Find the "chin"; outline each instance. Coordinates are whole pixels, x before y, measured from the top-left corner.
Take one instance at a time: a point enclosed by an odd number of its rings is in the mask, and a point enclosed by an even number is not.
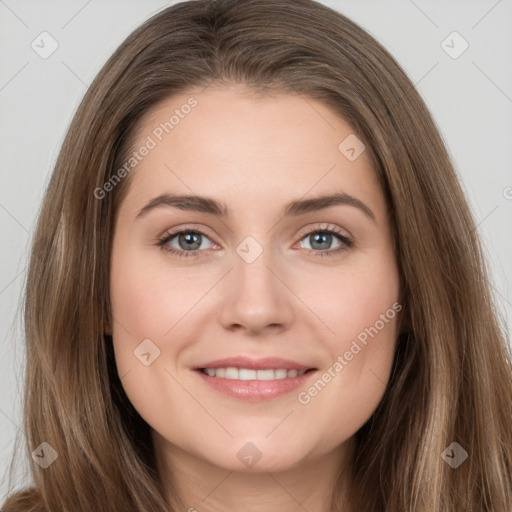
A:
[[[304,443],[297,439],[297,443],[292,442],[285,446],[283,440],[276,435],[274,441],[262,434],[260,438],[256,436],[249,438],[246,436],[234,440],[230,440],[230,446],[224,449],[220,446],[216,446],[222,450],[214,459],[209,461],[216,465],[230,471],[255,473],[262,472],[277,472],[289,470],[299,465],[304,459],[308,457],[308,453],[304,448]],[[210,450],[208,455],[212,458],[213,450]]]

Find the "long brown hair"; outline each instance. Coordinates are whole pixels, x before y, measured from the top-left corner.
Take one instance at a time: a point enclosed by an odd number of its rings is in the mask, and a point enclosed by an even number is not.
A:
[[[352,467],[352,501],[358,512],[512,511],[512,359],[492,297],[484,257],[473,220],[443,142],[423,100],[399,65],[373,37],[341,14],[312,0],[194,0],[173,5],[152,17],[126,39],[99,72],[82,101],[71,124],[44,197],[33,241],[24,306],[26,357],[24,424],[33,486],[13,493],[1,507],[9,512],[34,511],[121,512],[174,510],[166,501],[156,469],[149,428],[128,401],[115,368],[111,338],[103,333],[111,317],[109,298],[109,267],[114,219],[131,177],[126,177],[100,200],[94,192],[113,177],[131,151],[136,128],[143,115],[169,96],[216,83],[243,83],[261,92],[279,91],[321,101],[347,120],[366,145],[390,207],[409,331],[398,339],[391,378],[383,399],[369,421],[356,433],[357,447]],[[54,448],[59,458],[44,470],[29,455],[45,441]],[[467,460],[454,470],[441,455],[455,441],[469,454]],[[333,512],[340,509],[339,489],[333,489]]]

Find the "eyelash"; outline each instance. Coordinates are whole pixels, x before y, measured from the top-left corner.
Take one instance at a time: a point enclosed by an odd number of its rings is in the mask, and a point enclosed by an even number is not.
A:
[[[303,234],[300,241],[309,236],[316,233],[320,233],[334,235],[339,238],[342,243],[337,249],[316,250],[312,249],[306,249],[310,255],[312,252],[316,257],[331,256],[336,255],[353,247],[354,243],[350,238],[343,234],[335,228],[327,228],[318,227]],[[197,250],[187,251],[174,249],[168,246],[167,243],[178,235],[185,233],[192,233],[209,238],[206,234],[199,230],[194,228],[185,227],[172,233],[167,233],[161,238],[159,240],[157,244],[161,249],[177,257],[197,257],[197,253],[203,251]]]

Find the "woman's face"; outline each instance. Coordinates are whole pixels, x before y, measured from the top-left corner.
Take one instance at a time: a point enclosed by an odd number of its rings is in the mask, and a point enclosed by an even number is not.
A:
[[[133,158],[124,169],[132,181],[117,215],[111,266],[112,333],[119,376],[130,401],[152,430],[157,449],[171,457],[180,454],[233,471],[274,471],[298,467],[301,463],[338,453],[373,413],[382,397],[390,375],[399,319],[399,279],[386,203],[364,147],[347,123],[319,102],[300,96],[259,97],[238,85],[171,97],[152,111],[140,123]]]

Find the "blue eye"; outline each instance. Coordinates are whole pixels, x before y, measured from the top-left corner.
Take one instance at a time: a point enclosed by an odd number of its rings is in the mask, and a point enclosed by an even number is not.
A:
[[[323,256],[324,255],[336,254],[353,246],[352,242],[349,238],[334,230],[325,229],[323,230],[318,230],[310,231],[302,240],[306,239],[310,241],[310,246],[320,250],[314,252],[311,248],[309,252],[319,253]],[[329,250],[318,246],[325,245],[331,245],[334,238],[338,238],[341,242],[338,248]]]
[[[306,233],[300,240],[310,240],[310,248],[306,248],[309,254],[316,256],[331,256],[350,249],[354,245],[352,240],[335,229],[323,229],[317,228]],[[209,239],[206,234],[196,229],[184,228],[183,229],[167,234],[159,240],[158,245],[164,250],[175,256],[182,257],[195,257],[199,256],[199,249],[206,249],[202,247],[204,239]],[[334,249],[325,249],[321,245],[330,245],[336,237],[340,242],[339,246]],[[178,248],[169,245],[175,238],[178,244]]]
[[[207,238],[207,235],[198,230],[182,229],[182,230],[166,235],[159,243],[163,250],[167,251],[172,254],[181,257],[197,256],[197,249],[200,249],[202,245],[202,237]],[[178,244],[186,249],[177,248],[179,249],[174,248],[169,245],[171,241],[176,238],[178,243]]]

